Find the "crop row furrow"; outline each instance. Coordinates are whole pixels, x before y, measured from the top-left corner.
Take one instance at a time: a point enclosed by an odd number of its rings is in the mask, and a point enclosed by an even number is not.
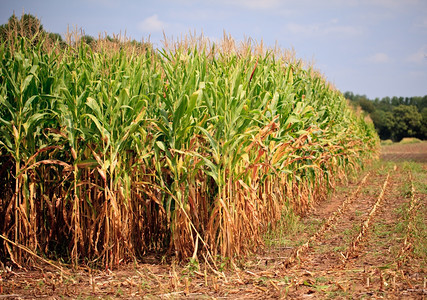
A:
[[[368,215],[364,221],[362,222],[360,230],[357,236],[353,238],[349,248],[347,249],[346,253],[342,255],[344,264],[357,250],[361,241],[363,240],[367,233],[372,220],[378,208],[381,204],[383,200],[386,189],[389,182],[390,172],[389,172],[384,182],[380,193],[376,201],[370,210]]]
[[[349,205],[356,199],[370,174],[369,171],[363,178],[360,182],[357,187],[352,193],[352,194],[343,201],[336,211],[333,212],[330,216],[316,232],[303,244],[294,250],[290,256],[286,259],[284,263],[284,267],[287,268],[296,261],[300,259],[300,258],[309,248],[310,244],[314,242],[319,239],[322,235],[332,228],[336,223],[338,219],[346,210]]]
[[[407,220],[407,224],[405,230],[405,235],[402,246],[401,246],[396,258],[397,265],[399,269],[401,269],[406,257],[413,249],[414,234],[415,224],[415,220],[417,213],[417,207],[419,203],[419,199],[416,196],[415,186],[414,185],[412,176],[411,172],[409,176],[411,184],[411,189],[410,193],[411,197],[409,203],[409,207],[406,214],[408,219]]]

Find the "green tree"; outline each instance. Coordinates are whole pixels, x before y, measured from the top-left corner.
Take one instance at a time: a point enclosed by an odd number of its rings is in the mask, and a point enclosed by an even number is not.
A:
[[[375,110],[371,115],[371,119],[372,119],[375,126],[377,132],[381,139],[383,140],[392,138],[392,131],[394,127],[394,120],[393,113],[391,112],[380,110]]]
[[[426,141],[427,137],[427,107],[424,107],[421,112],[422,120],[421,119],[421,124],[418,138],[425,139]]]
[[[82,39],[85,43],[91,47],[92,47],[96,40],[93,36],[89,35],[84,35],[82,38]]]
[[[405,137],[415,137],[420,130],[422,117],[415,106],[398,105],[400,106],[393,107],[392,114],[393,112],[393,117],[394,125],[392,129],[392,139],[395,141],[399,141]]]
[[[377,109],[380,109],[384,111],[392,111],[392,105],[390,97],[385,97],[383,98],[382,98],[377,107]]]
[[[367,99],[368,98],[362,98],[359,100],[359,104],[362,109],[363,110],[368,113],[371,113],[375,111],[375,107],[373,102],[372,101]]]
[[[67,45],[63,40],[61,35],[57,33],[49,33],[45,31],[41,22],[38,18],[30,14],[23,14],[20,19],[14,14],[9,18],[8,23],[0,25],[0,40],[4,42],[8,40],[13,43],[17,37],[25,37],[30,40],[32,40],[32,44],[35,45],[40,41],[44,39],[48,39],[54,43],[59,43],[60,47],[64,47]]]
[[[350,100],[354,100],[354,96],[353,92],[347,91],[343,94],[345,98]]]
[[[34,16],[30,14],[23,14],[19,20],[14,14],[9,18],[8,22],[0,27],[0,35],[2,40],[5,40],[11,37],[11,34],[13,37],[18,36],[23,36],[31,39],[37,34],[45,32],[41,23],[39,19]]]

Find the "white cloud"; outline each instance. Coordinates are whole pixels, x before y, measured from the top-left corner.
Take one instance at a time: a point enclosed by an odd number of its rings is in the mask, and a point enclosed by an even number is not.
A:
[[[413,53],[406,58],[406,61],[409,62],[414,63],[418,63],[416,64],[427,62],[427,45],[424,45],[424,46],[417,51],[418,52]]]
[[[391,61],[390,57],[385,53],[380,52],[372,55],[367,58],[367,61],[373,63],[387,63]]]
[[[138,27],[141,31],[145,32],[149,32],[149,33],[162,31],[168,27],[168,24],[160,20],[157,14],[155,14],[145,19],[138,24]]]

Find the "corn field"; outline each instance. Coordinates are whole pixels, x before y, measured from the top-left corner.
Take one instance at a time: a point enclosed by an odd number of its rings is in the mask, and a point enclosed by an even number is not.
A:
[[[110,268],[155,251],[182,259],[202,257],[214,262],[216,257],[234,257],[247,254],[263,246],[263,235],[291,210],[303,215],[312,204],[325,198],[337,180],[363,167],[364,163],[377,154],[378,140],[373,125],[348,107],[345,98],[317,72],[285,52],[261,49],[248,43],[239,47],[225,35],[223,42],[215,44],[199,40],[191,43],[177,42],[160,49],[140,49],[100,40],[91,48],[83,42],[61,48],[41,40],[36,43],[26,38],[16,38],[0,45],[0,257],[21,266],[35,260],[31,253],[76,264],[89,262]]]

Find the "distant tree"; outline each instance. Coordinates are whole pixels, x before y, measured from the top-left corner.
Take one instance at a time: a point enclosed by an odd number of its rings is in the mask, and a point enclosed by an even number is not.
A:
[[[20,24],[23,28],[22,29],[23,34],[28,34],[29,36],[33,36],[37,33],[42,32],[44,32],[44,30],[40,20],[36,17],[30,14],[25,14],[21,16]]]
[[[377,105],[377,109],[380,109],[386,111],[391,111],[392,109],[392,105],[390,97],[385,97],[383,98],[382,98],[378,106]]]
[[[5,41],[7,38],[8,29],[7,24],[3,24],[1,25],[0,26],[0,41]]]
[[[49,33],[48,36],[49,40],[55,43],[59,44],[60,47],[63,48],[67,46],[66,42],[65,42],[60,34],[56,33]]]
[[[57,33],[49,33],[45,31],[41,22],[38,18],[30,14],[23,14],[19,19],[14,13],[9,19],[7,23],[0,26],[0,40],[3,41],[10,40],[13,44],[15,39],[18,37],[25,37],[32,41],[35,46],[39,41],[44,39],[49,40],[54,43],[58,43],[60,47],[64,47],[67,45],[63,40],[61,35]]]
[[[56,33],[49,33],[48,35],[51,40],[57,42],[55,41],[61,42],[63,41],[62,36],[60,34]]]
[[[376,110],[370,115],[375,127],[378,134],[382,140],[391,139],[392,137],[392,131],[394,127],[394,120],[393,113],[391,112],[384,111],[380,110]]]
[[[415,97],[415,104],[419,110],[420,111],[421,111],[425,108],[427,108],[427,95],[423,96],[425,97]]]
[[[347,91],[343,94],[345,98],[350,100],[354,100],[354,96],[353,92]]]
[[[105,39],[110,42],[117,43],[118,43],[119,45],[120,41],[116,36],[112,37],[109,35],[107,35]]]
[[[359,101],[359,104],[360,106],[365,112],[370,113],[374,112],[375,111],[375,107],[373,102],[372,101],[365,98],[361,98]]]
[[[12,37],[19,36],[23,36],[31,39],[37,34],[43,33],[44,31],[43,27],[39,19],[34,16],[30,14],[23,14],[19,20],[14,14],[9,18],[8,23],[1,26],[0,31],[1,40],[5,40]]]
[[[82,41],[84,42],[91,47],[93,46],[96,40],[95,39],[95,38],[89,35],[85,35],[82,37]]]
[[[422,139],[427,140],[427,107],[424,107],[421,112],[421,117],[422,117],[419,135],[418,138]]]
[[[351,105],[354,107],[360,106],[365,113],[369,114],[381,139],[388,139],[399,140],[404,137],[415,137],[423,139],[427,139],[427,112],[423,109],[427,108],[427,95],[420,97],[385,97],[381,99],[377,98],[371,100],[364,95],[354,94],[348,91],[343,94],[345,98],[349,100]]]
[[[130,43],[132,45],[144,50],[151,50],[152,48],[152,44],[148,42],[140,42],[133,39]]]
[[[391,105],[391,101],[390,97],[387,96],[383,98],[382,97],[381,102],[383,102],[384,104]]]
[[[395,96],[391,98],[391,102],[392,106],[397,106],[401,104],[398,97]]]
[[[393,121],[394,123],[392,129],[392,139],[395,141],[399,141],[405,137],[413,137],[417,136],[421,126],[422,117],[415,106],[400,105],[395,107],[394,107],[392,111],[393,115]]]

